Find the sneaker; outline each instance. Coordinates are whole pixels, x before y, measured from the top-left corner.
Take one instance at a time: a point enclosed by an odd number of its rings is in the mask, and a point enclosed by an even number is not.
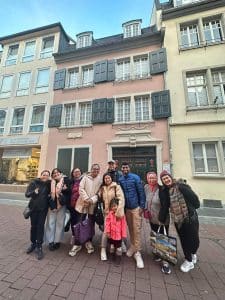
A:
[[[82,246],[80,245],[74,245],[69,252],[69,255],[72,257],[76,255],[82,248]]]
[[[192,269],[194,268],[194,263],[189,261],[185,260],[181,266],[180,267],[181,271],[184,272],[188,272]]]
[[[144,265],[142,257],[140,252],[138,250],[134,255],[134,259],[136,260],[136,264],[137,268],[141,269],[144,268]]]
[[[37,259],[40,260],[44,257],[42,249],[42,247],[38,247],[37,250]]]
[[[36,246],[36,244],[32,243],[28,248],[26,251],[27,254],[29,254],[35,250]]]
[[[127,250],[126,254],[128,257],[132,257],[133,256],[135,252],[132,246]]]
[[[167,263],[163,264],[163,265],[161,269],[161,271],[165,274],[170,274],[171,272],[171,271],[170,267],[168,263]]]
[[[94,248],[91,242],[89,242],[91,241],[87,242],[86,241],[85,246],[87,250],[87,253],[90,254],[94,252]]]
[[[126,253],[127,252],[127,248],[126,245],[124,241],[122,241],[122,246],[121,244],[122,249],[122,253]]]
[[[106,248],[101,248],[101,261],[106,261],[107,259]]]
[[[53,248],[54,246],[55,251],[56,250],[60,248],[60,243],[58,242],[59,243],[54,243]]]
[[[122,256],[122,247],[120,247],[116,249],[116,256]]]
[[[192,254],[192,260],[193,264],[196,264],[197,262],[197,255],[196,254]]]
[[[160,257],[153,253],[153,260],[156,262],[161,262],[162,260]]]
[[[113,244],[110,245],[110,251],[109,249],[110,254],[113,254],[115,252],[115,248]]]
[[[49,249],[50,251],[54,251],[55,250],[54,243],[52,242],[50,243],[49,244]]]

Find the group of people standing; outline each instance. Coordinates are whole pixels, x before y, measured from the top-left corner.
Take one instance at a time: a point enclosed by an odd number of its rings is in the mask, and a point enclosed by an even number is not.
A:
[[[141,228],[143,216],[149,220],[151,230],[158,231],[162,230],[161,224],[165,226],[167,233],[169,232],[170,216],[173,220],[184,252],[185,260],[181,266],[182,272],[187,272],[194,268],[197,258],[196,254],[199,246],[199,237],[198,233],[199,227],[196,210],[200,205],[198,197],[188,185],[176,182],[167,171],[163,171],[160,175],[162,186],[158,184],[157,174],[153,172],[146,173],[147,184],[144,186],[139,176],[130,172],[130,165],[126,162],[121,163],[121,171],[117,169],[114,160],[109,160],[108,168],[102,179],[100,175],[100,167],[97,163],[92,165],[90,173],[82,175],[79,168],[74,168],[71,173],[71,178],[64,176],[60,170],[56,168],[52,171],[50,180],[50,172],[46,170],[42,172],[40,177],[31,182],[26,191],[26,196],[31,198],[29,205],[31,210],[31,244],[26,253],[36,250],[38,260],[43,258],[42,244],[45,236],[45,240],[51,252],[58,249],[63,236],[66,208],[70,211],[72,239],[72,247],[68,254],[73,257],[82,249],[82,245],[74,241],[74,226],[88,216],[94,228],[95,224],[94,211],[98,201],[102,202],[104,218],[104,225],[101,242],[101,252],[100,257],[102,261],[107,260],[107,248],[109,244],[109,252],[114,254],[116,258],[120,261],[123,251],[127,256],[135,259],[137,268],[145,268],[141,253]],[[95,250],[91,239],[84,244],[88,254],[92,254]],[[162,261],[161,269],[163,273],[170,274],[171,270],[168,262]],[[130,246],[127,250],[127,227],[129,232]],[[160,261],[159,257],[153,253],[154,260]]]

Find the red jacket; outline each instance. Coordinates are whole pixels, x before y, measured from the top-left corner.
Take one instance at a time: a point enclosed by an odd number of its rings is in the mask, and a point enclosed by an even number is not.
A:
[[[127,226],[125,216],[121,217],[123,218],[118,218],[116,217],[114,212],[112,211],[110,211],[106,218],[105,223],[105,230],[104,230],[107,235],[109,235],[110,238],[114,240],[120,240],[124,238],[126,238],[127,234],[126,233],[126,228]]]

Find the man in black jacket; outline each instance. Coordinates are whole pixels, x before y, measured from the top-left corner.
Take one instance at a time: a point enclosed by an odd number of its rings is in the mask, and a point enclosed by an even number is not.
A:
[[[30,218],[31,222],[31,227],[30,236],[31,244],[26,252],[28,254],[32,252],[36,249],[37,258],[39,260],[43,258],[42,243],[43,243],[44,229],[45,220],[47,215],[49,205],[50,183],[51,181],[49,180],[50,176],[50,172],[47,170],[43,170],[41,174],[40,178],[37,178],[32,181],[27,188],[25,195],[27,198],[31,198],[29,203],[29,207],[31,210],[31,214]]]

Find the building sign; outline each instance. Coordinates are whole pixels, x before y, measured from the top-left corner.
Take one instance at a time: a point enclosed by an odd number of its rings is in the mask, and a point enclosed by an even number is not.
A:
[[[24,149],[5,149],[3,152],[2,158],[4,159],[9,158],[26,158],[32,155],[31,154],[32,149],[30,148],[24,148],[26,149],[22,148]]]
[[[31,137],[17,137],[1,138],[0,141],[0,146],[13,145],[23,145],[38,144],[39,142],[39,136],[35,136]]]

